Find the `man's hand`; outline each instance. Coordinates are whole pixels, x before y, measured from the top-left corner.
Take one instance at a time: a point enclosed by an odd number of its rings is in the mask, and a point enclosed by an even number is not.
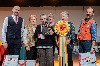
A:
[[[95,53],[94,49],[92,47],[90,52],[91,54]]]
[[[79,42],[79,34],[77,34],[77,39]]]
[[[90,51],[92,54],[95,53],[94,49],[93,49],[95,45],[95,41],[92,41],[92,44],[91,51]]]
[[[8,46],[7,42],[3,43],[4,48],[7,48]]]

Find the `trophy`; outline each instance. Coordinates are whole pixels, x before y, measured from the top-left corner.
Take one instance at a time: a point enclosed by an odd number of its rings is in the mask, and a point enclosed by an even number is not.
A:
[[[50,31],[49,33],[50,29],[49,31],[50,27],[50,25],[49,27],[50,23],[47,19],[42,29],[42,34],[45,35],[50,35]]]

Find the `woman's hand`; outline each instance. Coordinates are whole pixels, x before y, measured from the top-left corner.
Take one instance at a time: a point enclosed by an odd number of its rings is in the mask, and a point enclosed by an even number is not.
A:
[[[26,46],[26,50],[29,51],[30,51],[30,47],[28,46]]]

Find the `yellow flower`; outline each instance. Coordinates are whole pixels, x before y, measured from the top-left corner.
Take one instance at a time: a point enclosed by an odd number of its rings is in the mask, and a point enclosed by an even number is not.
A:
[[[55,26],[55,31],[58,35],[62,36],[66,36],[66,35],[69,31],[69,24],[65,21],[58,21]]]

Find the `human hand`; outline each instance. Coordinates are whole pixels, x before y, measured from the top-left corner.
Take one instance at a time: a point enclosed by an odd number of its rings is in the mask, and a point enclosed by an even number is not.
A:
[[[57,46],[59,46],[59,41],[56,41]]]
[[[94,49],[92,47],[90,53],[93,54],[95,53]]]
[[[7,42],[3,43],[4,48],[7,48],[8,46]]]
[[[70,39],[67,39],[67,44],[71,43],[70,42]]]
[[[54,33],[52,29],[50,27],[49,32],[50,30],[50,35],[53,35]]]
[[[29,51],[30,51],[30,47],[28,46],[26,46],[26,50]]]
[[[29,51],[30,51],[30,48],[28,44],[25,44],[26,50]]]

